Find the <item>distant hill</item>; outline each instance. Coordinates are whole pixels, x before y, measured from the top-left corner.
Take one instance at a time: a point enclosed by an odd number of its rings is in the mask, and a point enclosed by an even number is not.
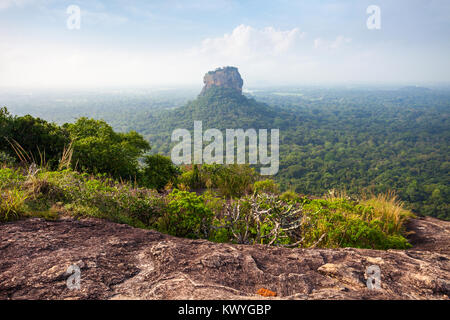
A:
[[[188,102],[185,106],[170,110],[163,110],[147,115],[146,123],[149,123],[141,132],[151,141],[153,150],[164,153],[170,153],[170,138],[173,130],[180,128],[191,130],[195,121],[202,121],[204,130],[214,128],[221,130],[230,129],[271,129],[286,128],[295,124],[295,116],[290,112],[257,101],[242,94],[242,80],[236,68],[228,67],[211,71],[206,74],[204,79],[205,85],[202,91],[195,100]]]
[[[406,86],[399,89],[399,91],[401,91],[405,93],[412,93],[419,94],[428,93],[432,91],[431,89],[425,87],[415,86]]]

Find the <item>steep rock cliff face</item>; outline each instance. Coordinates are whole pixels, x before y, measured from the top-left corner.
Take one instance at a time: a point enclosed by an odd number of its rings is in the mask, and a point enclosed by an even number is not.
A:
[[[252,246],[212,243],[205,240],[193,240],[176,238],[153,231],[138,229],[101,220],[74,220],[69,217],[53,222],[36,219],[0,224],[0,299],[449,299],[450,289],[450,255],[449,242],[450,222],[429,218],[413,219],[408,226],[414,247],[408,250],[328,249],[292,249],[257,245]],[[69,290],[66,284],[71,275],[66,272],[71,264],[79,267],[81,280],[79,290]],[[370,290],[367,286],[369,266],[379,266],[381,290]],[[275,292],[278,296],[264,298],[257,294],[262,288]]]
[[[204,77],[204,85],[203,89],[199,95],[204,95],[207,90],[213,86],[233,89],[242,94],[243,80],[237,68],[233,67],[225,67],[223,68],[219,68],[214,71],[207,72]]]

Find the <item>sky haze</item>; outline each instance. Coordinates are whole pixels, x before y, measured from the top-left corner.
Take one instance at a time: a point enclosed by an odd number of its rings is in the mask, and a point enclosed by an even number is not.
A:
[[[0,87],[51,87],[152,86],[201,85],[203,74],[209,70],[228,65],[238,67],[247,86],[270,85],[343,84],[359,83],[392,84],[398,83],[413,84],[450,83],[450,0],[384,0],[256,1],[208,0],[182,1],[95,0],[83,1],[24,0],[0,0]],[[380,29],[369,29],[367,7],[374,5],[380,8]],[[67,10],[71,5],[81,9],[79,29],[68,29],[67,21],[72,16]]]

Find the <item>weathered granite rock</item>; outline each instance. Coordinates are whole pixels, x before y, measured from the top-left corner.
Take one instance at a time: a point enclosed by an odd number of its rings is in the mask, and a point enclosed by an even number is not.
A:
[[[407,251],[394,250],[382,251],[350,248],[342,249],[293,249],[258,246],[217,244],[202,240],[191,240],[176,238],[152,231],[138,229],[101,220],[82,220],[64,219],[53,222],[36,219],[0,224],[0,299],[449,299],[450,291],[450,223],[431,218],[414,219],[409,225],[415,247]],[[369,290],[366,285],[367,277],[366,268],[372,265],[380,266],[381,273],[381,290]],[[77,265],[81,271],[80,290],[69,290],[66,283],[70,275],[65,273],[70,265]],[[262,288],[275,292],[277,297],[261,297],[255,293]]]
[[[213,71],[208,72],[204,77],[204,86],[200,94],[202,95],[210,88],[214,86],[218,87],[222,87],[236,90],[242,95],[243,80],[240,75],[238,69],[234,67],[225,67],[223,68],[219,68]]]

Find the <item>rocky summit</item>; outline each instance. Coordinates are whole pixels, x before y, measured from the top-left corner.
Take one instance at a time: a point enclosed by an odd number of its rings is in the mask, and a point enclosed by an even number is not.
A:
[[[205,240],[193,240],[177,238],[154,231],[133,228],[129,226],[96,219],[76,220],[67,217],[56,221],[33,219],[0,224],[0,299],[344,299],[449,299],[450,291],[450,222],[427,218],[414,219],[407,225],[413,248],[406,250],[389,250],[385,251],[349,248],[339,249],[294,249],[257,245],[253,246],[211,243]],[[369,289],[366,282],[371,276],[367,271],[370,266],[378,266],[380,273],[380,289]],[[79,288],[68,286],[68,281],[74,274],[74,265],[78,266],[80,273]],[[271,293],[263,296],[261,292]]]
[[[214,86],[219,87],[227,88],[235,90],[242,94],[243,81],[237,67],[227,67],[219,68],[213,71],[209,71],[204,77],[204,86],[200,94],[200,95],[204,95],[207,90]]]

